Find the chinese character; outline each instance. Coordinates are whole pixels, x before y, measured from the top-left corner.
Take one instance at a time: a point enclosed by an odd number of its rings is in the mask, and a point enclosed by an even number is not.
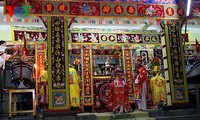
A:
[[[66,12],[67,8],[67,6],[63,3],[62,3],[58,5],[58,10],[61,12]]]
[[[110,13],[111,9],[110,6],[106,5],[104,5],[102,9],[103,13],[107,14]]]
[[[168,8],[167,9],[167,13],[170,17],[171,16],[174,14],[174,10],[170,7]]]
[[[134,14],[135,10],[136,9],[132,6],[129,6],[128,9],[128,13],[130,14]]]
[[[47,12],[52,12],[54,10],[54,6],[50,3],[47,3],[45,6]]]
[[[123,8],[119,5],[118,4],[115,8],[115,10],[117,14],[121,14],[123,12]]]

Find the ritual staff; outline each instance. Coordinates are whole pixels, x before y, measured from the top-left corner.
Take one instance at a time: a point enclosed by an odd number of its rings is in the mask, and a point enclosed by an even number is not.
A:
[[[108,96],[108,106],[112,109],[113,113],[120,113],[127,112],[131,112],[133,111],[128,101],[128,87],[125,81],[124,80],[124,76],[123,72],[121,68],[117,67],[114,72],[113,78],[114,76],[114,80],[111,84],[110,82],[110,86]]]

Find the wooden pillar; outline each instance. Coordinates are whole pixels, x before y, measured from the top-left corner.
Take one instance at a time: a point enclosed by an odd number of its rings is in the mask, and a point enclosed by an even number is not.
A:
[[[64,111],[69,110],[70,106],[69,96],[69,92],[68,67],[68,40],[67,35],[68,29],[67,18],[63,17],[48,17],[48,42],[47,40],[48,47],[47,45],[48,53],[48,72],[49,92],[49,109],[52,111]]]
[[[164,45],[162,46],[166,47],[165,52],[166,50],[166,60],[164,60],[165,68],[165,73],[167,73],[169,77],[167,80],[167,89],[169,89],[167,95],[168,95],[167,99],[168,103],[168,105],[185,105],[189,102],[188,99],[188,91],[186,77],[185,66],[185,62],[184,55],[182,37],[181,30],[181,26],[180,21],[171,20],[167,21],[167,24],[164,24],[165,38]],[[171,95],[171,99],[170,97]]]

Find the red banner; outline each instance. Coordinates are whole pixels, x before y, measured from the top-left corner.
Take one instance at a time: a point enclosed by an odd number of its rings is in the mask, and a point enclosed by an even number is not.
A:
[[[38,80],[40,78],[39,77],[44,69],[45,56],[45,52],[38,52],[36,53],[37,57],[37,76],[38,78],[35,78]]]
[[[18,17],[26,17],[30,14],[39,15],[40,17],[42,13],[43,16],[55,15],[59,15],[73,16],[106,16],[127,17],[166,17],[169,19],[173,17],[174,18],[178,18],[183,17],[187,7],[183,4],[171,4],[170,6],[166,4],[158,4],[153,2],[148,4],[135,2],[131,4],[124,2],[112,2],[112,4],[107,3],[103,2],[83,2],[59,1],[47,1],[27,0],[27,2],[24,1],[26,0],[5,0],[5,13],[10,14],[11,18],[14,15]],[[191,11],[192,14],[191,17],[199,17],[199,3],[193,2],[193,7]]]

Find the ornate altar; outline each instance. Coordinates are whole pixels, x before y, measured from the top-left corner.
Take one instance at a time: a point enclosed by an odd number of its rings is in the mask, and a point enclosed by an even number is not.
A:
[[[111,76],[113,72],[115,67],[117,66],[121,66],[122,64],[122,59],[117,57],[116,56],[116,51],[118,50],[112,49],[106,49],[102,50],[94,49],[92,50],[93,66],[93,76]],[[119,50],[121,54],[122,54],[122,50]]]
[[[81,89],[81,105],[84,111],[103,112],[110,111],[107,104],[108,100],[108,92],[110,83],[113,81],[113,71],[117,66],[121,67],[126,75],[126,81],[129,88],[128,99],[130,104],[134,106],[135,102],[134,95],[135,89],[134,80],[137,73],[137,67],[135,63],[135,58],[138,56],[142,56],[143,64],[147,64],[150,56],[154,56],[158,54],[162,54],[160,47],[151,47],[155,45],[148,45],[144,47],[138,46],[140,45],[134,46],[135,45],[126,46],[122,44],[118,45],[106,45],[99,47],[97,47],[101,45],[99,42],[99,45],[82,44],[78,44],[71,46],[71,43],[69,46],[70,51],[69,52],[69,63],[71,64],[76,63],[76,59],[79,59],[81,63],[79,67],[78,64],[74,64],[76,69],[80,73],[79,75],[82,81],[80,85]],[[151,71],[148,68],[149,76]]]

